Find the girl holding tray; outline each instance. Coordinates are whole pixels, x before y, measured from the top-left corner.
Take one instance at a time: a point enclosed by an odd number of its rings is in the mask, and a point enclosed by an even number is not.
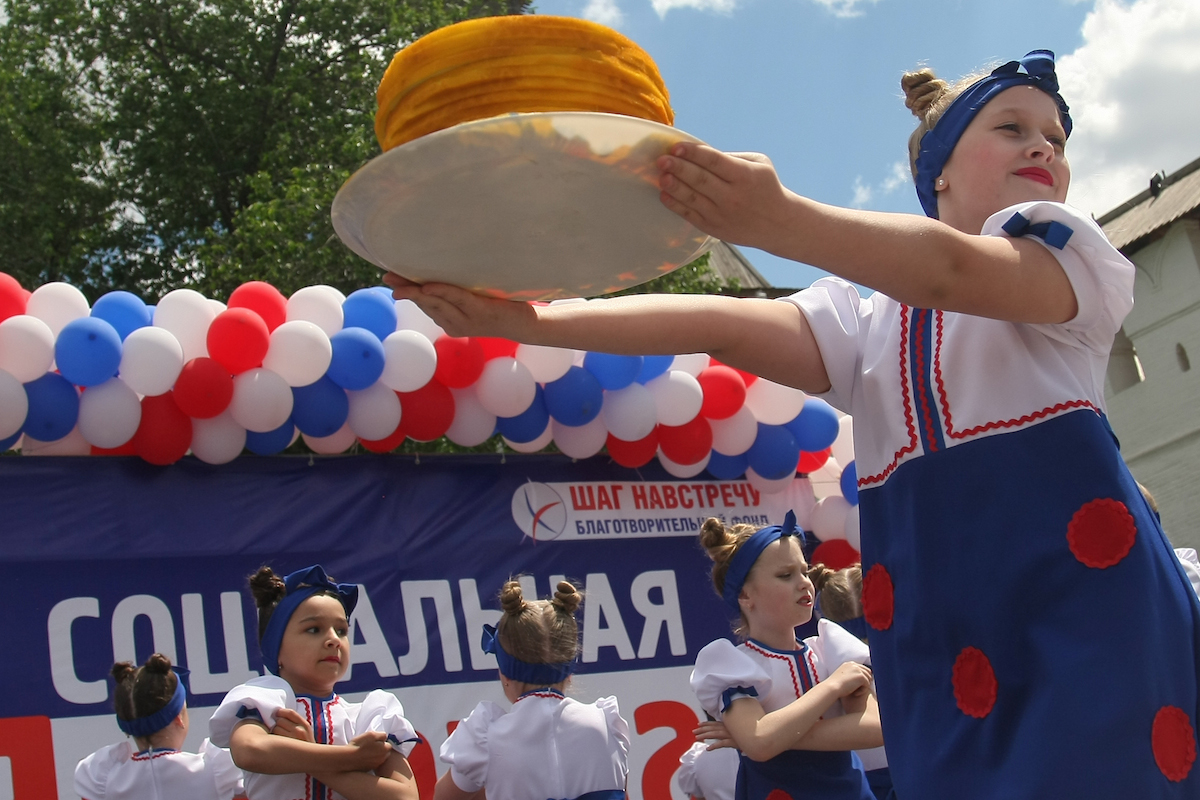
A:
[[[1200,607],[1165,536],[1137,489],[1104,415],[1104,376],[1113,338],[1131,307],[1134,269],[1088,216],[1064,205],[1071,174],[1063,149],[1073,126],[1048,51],[1038,51],[950,87],[926,69],[903,78],[908,105],[920,119],[909,152],[924,217],[834,208],[785,190],[765,156],[728,154],[683,142],[659,160],[662,203],[711,235],[821,267],[836,274],[783,301],[709,296],[643,296],[543,307],[490,299],[445,285],[414,286],[389,275],[397,297],[413,299],[451,335],[502,336],[524,342],[630,354],[706,352],[725,363],[820,396],[854,416],[861,519],[865,613],[891,770],[898,797],[1192,797],[1200,795],[1195,733],[1200,693]],[[849,281],[877,290],[863,298]]]

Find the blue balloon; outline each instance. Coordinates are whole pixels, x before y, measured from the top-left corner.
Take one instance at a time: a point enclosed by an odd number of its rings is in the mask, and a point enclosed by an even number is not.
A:
[[[397,326],[397,318],[394,301],[389,293],[385,295],[377,287],[356,290],[347,297],[342,306],[344,318],[343,328],[357,327],[370,331],[377,339],[382,340],[395,331]]]
[[[359,327],[347,327],[330,337],[332,348],[332,360],[325,376],[341,387],[350,390],[359,390],[367,388],[377,381],[383,372],[385,364],[385,354],[380,339],[366,329]]]
[[[643,364],[643,357],[611,354],[598,352],[589,352],[585,355],[583,367],[594,375],[603,389],[612,391],[624,388],[633,383],[641,371]]]
[[[123,291],[113,291],[107,293],[98,299],[91,309],[91,316],[104,320],[114,327],[123,342],[133,330],[150,325],[152,320],[152,309],[145,304],[141,298],[129,292]]]
[[[29,406],[28,413],[22,431],[34,439],[47,442],[61,439],[69,434],[77,422],[79,409],[79,398],[76,388],[68,380],[58,373],[47,373],[38,379],[24,384]]]
[[[266,456],[278,454],[287,448],[291,443],[295,430],[295,424],[290,416],[285,423],[275,430],[266,432],[261,432],[246,431],[246,448],[258,455]]]
[[[6,452],[13,447],[13,446],[22,435],[22,431],[20,430],[6,438],[0,440],[0,453]]]
[[[584,425],[593,420],[600,412],[603,401],[603,392],[600,383],[592,373],[580,367],[572,366],[564,376],[545,385],[545,403],[550,416],[564,425],[576,427]]]
[[[670,356],[655,355],[653,356],[643,356],[643,362],[642,367],[636,379],[638,383],[644,384],[653,379],[667,372],[674,360],[674,356]]]
[[[839,430],[839,418],[837,412],[827,403],[819,398],[806,398],[800,413],[792,420],[784,425],[793,433],[801,449],[806,452],[819,452],[831,446],[837,437]]]
[[[94,386],[104,382],[116,375],[121,362],[122,340],[115,328],[102,318],[84,317],[70,321],[60,332],[55,343],[55,358],[60,374],[73,384],[81,386]]]
[[[711,475],[720,480],[732,480],[743,476],[749,463],[748,457],[745,453],[734,456],[728,456],[713,450],[706,468]]]
[[[840,487],[844,498],[853,506],[858,505],[857,475],[855,462],[852,461],[844,467],[840,480]]]
[[[746,454],[750,465],[758,475],[769,480],[778,479],[796,471],[801,449],[790,430],[784,426],[769,425],[758,422],[758,430],[756,438]]]
[[[151,324],[153,324],[154,317],[156,310],[156,305],[147,304],[146,308],[150,315]]]
[[[292,421],[301,432],[316,437],[329,436],[338,431],[347,420],[349,411],[348,397],[344,389],[335,383],[328,376],[324,376],[317,381],[307,386],[292,388],[294,400],[292,416]]]
[[[545,430],[550,418],[546,402],[546,394],[541,386],[537,386],[534,399],[528,409],[515,417],[496,417],[496,431],[514,443],[523,443],[530,442],[538,438]]]

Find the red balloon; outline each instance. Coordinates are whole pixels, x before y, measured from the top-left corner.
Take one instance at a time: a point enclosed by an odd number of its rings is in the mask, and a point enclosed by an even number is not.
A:
[[[142,412],[140,424],[132,440],[136,454],[150,463],[163,466],[174,463],[184,456],[190,446],[193,432],[191,419],[178,408],[171,391],[161,395],[143,397],[142,402]]]
[[[287,299],[281,292],[269,283],[258,281],[251,281],[240,285],[230,296],[227,308],[246,308],[257,313],[266,325],[269,332],[273,332],[277,327],[285,322],[287,317]]]
[[[831,456],[831,448],[827,448],[817,452],[809,452],[801,451],[796,472],[803,474],[809,474],[821,468],[828,460]]]
[[[397,427],[395,431],[387,437],[379,440],[369,440],[359,439],[360,444],[366,449],[372,452],[385,454],[393,451],[402,444],[407,435],[403,421]]]
[[[90,455],[95,456],[132,456],[137,455],[132,438],[124,444],[116,448],[109,449],[92,446]]]
[[[737,413],[744,404],[746,395],[746,386],[740,374],[732,368],[722,365],[715,365],[702,370],[697,377],[703,392],[703,401],[700,414],[708,419],[726,419]]]
[[[437,363],[434,379],[445,387],[456,388],[464,388],[476,382],[482,373],[486,359],[483,346],[478,339],[464,337],[460,338],[441,336],[434,343],[437,354]]]
[[[839,570],[861,562],[861,557],[858,551],[845,540],[834,539],[818,545],[814,550],[809,561],[813,564],[821,563],[831,570]]]
[[[452,392],[434,377],[424,386],[412,392],[404,393],[397,392],[401,402],[402,412],[402,426],[408,436],[418,441],[433,441],[444,435],[452,423],[455,415],[455,404]]]
[[[230,404],[234,389],[233,378],[225,367],[213,358],[198,357],[187,361],[174,385],[173,392],[175,401],[180,410],[190,417],[200,419],[212,418],[221,414]]]
[[[471,337],[480,344],[483,349],[485,361],[500,357],[514,357],[518,346],[516,341],[494,337]]]
[[[207,348],[210,356],[235,375],[260,366],[268,350],[270,334],[266,324],[258,314],[247,308],[227,308],[211,322],[207,335]]]
[[[4,272],[0,272],[0,322],[12,316],[24,314],[26,310],[28,294],[16,279]]]
[[[710,357],[710,366],[723,366],[732,369],[740,375],[743,381],[745,387],[748,387],[758,379],[758,376],[740,369],[734,368],[724,364],[715,358]]]
[[[610,433],[607,438],[606,446],[609,456],[619,465],[630,468],[636,468],[644,465],[654,458],[658,448],[658,438],[656,430],[644,438],[636,441],[628,441],[619,439]]]
[[[680,426],[657,425],[659,445],[664,455],[673,462],[680,465],[688,465],[700,462],[712,449],[712,429],[707,419],[699,415],[692,420]]]

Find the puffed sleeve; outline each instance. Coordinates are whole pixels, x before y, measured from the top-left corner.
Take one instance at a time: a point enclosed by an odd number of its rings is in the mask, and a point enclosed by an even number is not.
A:
[[[818,679],[823,681],[844,663],[851,662],[868,665],[871,661],[869,647],[861,640],[837,624],[822,618],[818,623],[818,636],[806,638],[805,642],[816,655]]]
[[[288,683],[275,675],[266,675],[252,680],[233,689],[227,694],[209,721],[210,740],[218,747],[229,747],[232,730],[244,719],[257,719],[269,729],[275,727],[277,711],[295,706],[294,693]]]
[[[718,720],[734,700],[743,697],[759,697],[767,694],[771,687],[771,679],[763,669],[749,656],[726,639],[718,639],[705,646],[698,655],[690,680],[691,688],[706,712]]]
[[[831,390],[818,396],[840,410],[849,413],[852,394],[861,369],[862,351],[874,309],[874,298],[861,298],[855,286],[842,278],[828,277],[817,280],[809,288],[783,299],[796,305],[805,316],[815,339],[831,384]]]
[[[129,760],[132,754],[128,743],[122,742],[99,749],[81,760],[77,765],[74,777],[74,790],[84,800],[103,800],[107,797],[106,792],[107,779],[112,770],[120,764]]]
[[[217,798],[229,799],[244,794],[243,777],[242,771],[236,766],[228,749],[218,747],[205,738],[200,746],[199,753],[203,758],[208,772],[213,778]]]
[[[1015,205],[994,214],[984,223],[982,234],[996,236],[1028,236],[1042,242],[1061,265],[1075,293],[1078,311],[1074,318],[1062,324],[1034,326],[1052,338],[1069,343],[1077,343],[1107,357],[1114,335],[1133,306],[1134,266],[1109,241],[1099,226],[1088,215],[1061,203],[1037,201]],[[1038,229],[1026,231],[1023,220]],[[1036,227],[1048,223],[1050,228]]]
[[[618,745],[621,765],[624,772],[628,775],[628,757],[630,749],[630,733],[627,721],[620,715],[618,699],[614,696],[598,698],[595,704],[603,713],[610,733]]]
[[[1184,571],[1188,578],[1194,592],[1200,597],[1200,557],[1197,556],[1197,551],[1192,548],[1176,548],[1174,551]]]
[[[488,733],[491,725],[505,713],[497,704],[485,701],[479,703],[469,716],[458,725],[454,731],[442,744],[439,754],[440,759],[450,767],[453,783],[464,792],[475,792],[484,787],[486,783],[488,763]]]
[[[407,758],[420,739],[410,722],[405,718],[402,703],[391,693],[384,690],[374,690],[368,694],[360,705],[354,728],[354,736],[370,731],[380,731],[386,733],[394,748]]]
[[[680,764],[676,774],[677,781],[681,790],[690,797],[703,798],[704,794],[698,781],[698,760],[700,756],[706,749],[706,745],[700,741],[691,746],[680,758]]]

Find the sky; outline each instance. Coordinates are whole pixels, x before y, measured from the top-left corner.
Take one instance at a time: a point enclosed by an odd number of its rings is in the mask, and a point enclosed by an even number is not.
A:
[[[904,106],[898,80],[904,72],[925,65],[949,81],[986,66],[1015,59],[1036,48],[1056,52],[1061,88],[1076,125],[1066,151],[1074,174],[1067,202],[1098,217],[1145,189],[1153,173],[1175,171],[1200,157],[1200,0],[1007,0],[1001,3],[972,0],[535,0],[536,13],[583,17],[612,26],[639,44],[656,60],[671,96],[677,127],[724,151],[759,151],[770,156],[786,187],[824,203],[879,211],[921,213],[908,171],[906,141],[917,121]],[[825,272],[752,249],[742,248],[755,267],[775,286],[805,287]]]

